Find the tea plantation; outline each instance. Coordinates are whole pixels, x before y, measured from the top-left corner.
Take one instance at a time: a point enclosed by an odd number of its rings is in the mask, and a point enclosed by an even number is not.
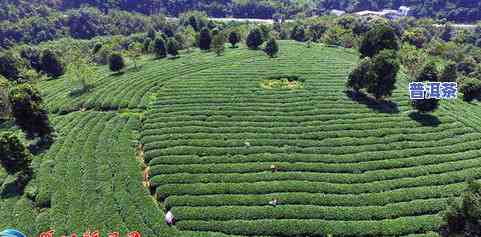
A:
[[[434,236],[442,220],[438,214],[445,209],[448,199],[461,193],[467,179],[481,179],[481,108],[459,101],[442,103],[441,109],[432,115],[419,115],[412,113],[407,94],[407,78],[401,76],[391,102],[374,103],[367,98],[354,98],[344,91],[347,74],[359,61],[356,51],[312,45],[311,49],[300,43],[282,41],[278,58],[268,58],[263,52],[244,49],[227,49],[223,56],[198,51],[173,59],[156,60],[144,59],[140,72],[129,70],[121,75],[111,75],[105,67],[97,70],[98,77],[91,79],[92,91],[79,96],[69,96],[70,86],[66,78],[39,83],[58,135],[50,149],[34,158],[35,177],[27,188],[27,198],[9,198],[0,200],[0,215],[7,220],[0,227],[15,226],[31,236],[51,228],[59,235],[98,229],[104,237],[110,231],[119,231],[123,235],[135,229],[147,236],[320,236]],[[164,214],[171,210],[178,221],[173,228],[164,224]],[[148,178],[147,187],[143,185],[142,173],[147,166]],[[277,206],[268,205],[273,200],[279,201]]]

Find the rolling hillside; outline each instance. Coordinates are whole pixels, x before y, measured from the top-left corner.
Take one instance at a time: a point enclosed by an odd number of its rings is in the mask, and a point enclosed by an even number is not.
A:
[[[0,202],[0,214],[11,218],[9,223],[1,223],[2,228],[15,223],[30,235],[53,228],[60,234],[81,233],[86,230],[119,231],[123,233],[137,229],[145,236],[214,236],[223,234],[249,236],[394,236],[434,236],[441,222],[438,213],[445,209],[448,198],[461,193],[468,178],[481,179],[481,133],[479,129],[481,110],[461,101],[443,103],[442,108],[431,116],[412,114],[407,95],[407,78],[401,77],[391,102],[380,104],[345,93],[345,79],[359,58],[354,50],[330,48],[317,45],[308,48],[303,44],[283,40],[278,58],[270,59],[263,52],[229,48],[223,56],[198,52],[183,55],[177,59],[155,60],[145,59],[140,72],[129,70],[121,75],[111,75],[105,67],[98,70],[98,77],[91,79],[94,89],[89,93],[76,97],[69,96],[69,84],[66,78],[39,83],[58,134],[57,142],[45,153],[35,158],[36,177],[29,186],[34,200],[10,198]],[[179,221],[174,228],[164,225],[163,214],[170,209]],[[150,187],[142,186],[142,173],[146,165]],[[280,204],[274,208],[268,204],[275,198]]]

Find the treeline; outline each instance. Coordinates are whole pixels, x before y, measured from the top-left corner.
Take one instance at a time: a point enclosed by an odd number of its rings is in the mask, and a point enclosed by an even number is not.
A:
[[[20,43],[33,44],[69,36],[73,38],[82,39],[89,39],[96,36],[109,35],[129,35],[139,32],[145,32],[150,27],[159,29],[169,27],[165,18],[160,16],[147,16],[136,13],[131,13],[124,11],[110,11],[106,14],[95,8],[90,7],[70,10],[66,12],[52,11],[39,16],[32,16],[16,20],[6,20],[0,22],[0,48],[7,48]]]
[[[0,15],[11,20],[34,14],[45,14],[45,7],[50,7],[60,10],[65,10],[82,7],[87,5],[96,7],[106,13],[111,9],[133,11],[149,15],[162,13],[171,16],[178,16],[182,13],[194,10],[203,11],[212,17],[262,18],[273,18],[280,16],[291,18],[301,13],[307,16],[311,16],[324,14],[333,9],[338,9],[350,12],[366,10],[396,9],[403,5],[408,6],[412,9],[412,14],[417,17],[429,17],[451,21],[468,22],[476,21],[481,19],[481,2],[470,0],[440,0],[436,1],[426,0],[388,0],[384,1],[374,0],[314,0],[302,1],[280,0],[220,0],[216,1],[208,0],[115,0],[111,1],[95,0],[85,0],[81,1],[69,0],[40,0],[33,4],[22,0],[6,0],[0,4]]]
[[[51,8],[64,11],[85,6],[92,6],[97,8],[106,13],[112,10],[120,10],[131,11],[151,15],[162,13],[171,16],[178,16],[183,13],[194,10],[206,12],[210,17],[225,17],[230,16],[242,18],[271,18],[277,13],[292,17],[306,9],[307,5],[294,2],[296,1],[284,0],[221,0],[217,1],[207,0],[142,0],[115,0],[111,1],[97,0],[84,0],[80,1],[70,0],[40,0],[35,3],[30,3],[24,0],[7,0],[0,5],[5,12],[3,20],[10,20],[41,13],[41,8]]]

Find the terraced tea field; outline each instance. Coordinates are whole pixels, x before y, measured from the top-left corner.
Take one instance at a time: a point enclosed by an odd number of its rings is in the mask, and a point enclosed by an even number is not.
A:
[[[311,48],[299,43],[282,41],[278,58],[270,59],[263,52],[240,49],[227,49],[224,56],[217,57],[212,53],[195,52],[175,60],[144,60],[142,69],[138,72],[130,70],[119,76],[112,75],[103,67],[97,71],[98,77],[90,79],[93,91],[77,97],[69,95],[70,85],[67,78],[39,83],[58,134],[57,140],[51,148],[34,159],[35,179],[29,184],[28,191],[34,198],[9,198],[0,200],[0,215],[7,220],[0,223],[0,228],[17,227],[31,236],[52,228],[58,235],[99,229],[103,237],[110,231],[120,231],[123,236],[130,231],[137,230],[147,237],[162,236],[327,236],[434,236],[441,222],[439,213],[445,209],[448,197],[460,195],[468,178],[481,179],[481,107],[460,102],[445,102],[433,116],[412,116],[406,90],[407,79],[401,77],[391,103],[375,104],[365,99],[355,101],[344,92],[346,76],[359,60],[354,50],[329,48],[315,45]],[[164,213],[170,210],[178,220],[173,228],[164,224]],[[145,164],[149,175],[150,188],[142,186]],[[268,203],[275,199],[279,202],[275,208]]]
[[[356,62],[356,56],[342,50],[318,47],[310,49],[298,44],[284,42],[280,56],[276,60],[265,57],[235,61],[230,64],[171,79],[159,90],[143,124],[142,141],[145,146],[146,161],[150,167],[151,185],[155,187],[156,196],[178,219],[179,230],[212,231],[241,235],[304,236],[331,234],[335,236],[397,236],[413,234],[429,234],[437,229],[441,220],[437,214],[444,209],[448,198],[459,194],[468,178],[481,179],[481,133],[452,116],[446,107],[432,117],[416,119],[411,115],[404,80],[392,98],[398,105],[398,111],[391,105],[381,106],[353,101],[343,92],[346,75]],[[295,76],[303,80],[302,88],[269,90],[262,87],[260,83],[274,75]],[[281,203],[275,208],[268,204],[275,198]],[[271,172],[271,165],[278,167],[278,172]]]

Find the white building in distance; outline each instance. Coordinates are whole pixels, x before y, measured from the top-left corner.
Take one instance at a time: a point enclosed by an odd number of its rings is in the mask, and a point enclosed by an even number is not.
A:
[[[353,13],[355,15],[366,17],[382,17],[393,20],[402,17],[408,16],[409,14],[410,8],[405,6],[401,6],[398,10],[385,9],[381,11],[371,11],[367,10]]]
[[[346,11],[334,9],[330,11],[330,14],[338,16],[342,16],[342,15],[346,14]]]

